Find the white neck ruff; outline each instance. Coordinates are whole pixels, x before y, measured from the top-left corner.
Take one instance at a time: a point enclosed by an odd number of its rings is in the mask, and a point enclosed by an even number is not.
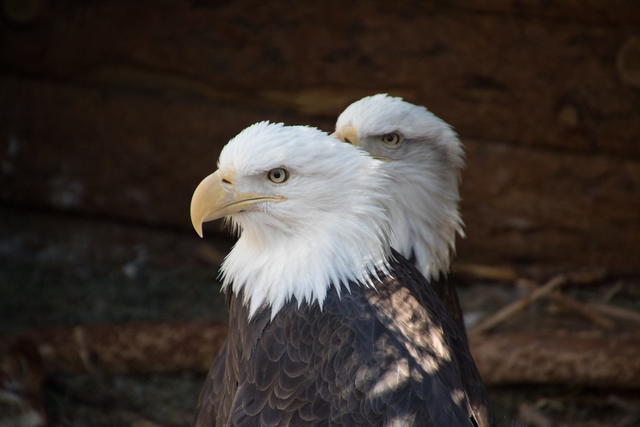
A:
[[[373,212],[372,216],[364,217],[347,213],[338,221],[328,218],[321,220],[313,227],[302,228],[284,236],[277,231],[268,232],[244,229],[240,238],[222,265],[223,289],[230,285],[233,292],[237,294],[242,288],[251,318],[263,305],[271,306],[273,316],[294,296],[300,305],[303,301],[310,303],[317,301],[322,305],[330,286],[334,286],[339,294],[343,285],[349,291],[349,282],[358,282],[365,286],[373,286],[371,276],[377,274],[376,270],[388,275],[388,258],[391,252],[386,238],[387,229],[378,225],[385,212]]]
[[[455,240],[456,232],[464,238],[463,223],[458,210],[459,200],[457,171],[443,170],[436,165],[427,166],[403,161],[394,161],[385,165],[385,170],[394,178],[389,187],[389,191],[394,199],[390,206],[390,215],[394,230],[391,240],[391,246],[408,259],[414,256],[418,268],[427,279],[437,278],[440,272],[448,273],[452,257],[455,253]],[[405,195],[410,193],[412,197],[405,197]]]
[[[388,275],[389,267],[391,223],[389,217],[389,197],[384,189],[390,182],[380,167],[381,163],[371,159],[364,153],[353,151],[353,158],[362,164],[358,166],[339,167],[343,174],[338,182],[325,182],[322,188],[291,200],[263,206],[261,210],[244,212],[232,216],[232,220],[241,232],[240,238],[221,266],[224,290],[228,285],[236,295],[242,288],[251,318],[263,305],[271,306],[273,317],[292,296],[300,303],[304,301],[311,304],[316,301],[322,306],[329,287],[333,285],[340,294],[342,285],[349,290],[349,282],[358,282],[365,286],[373,286],[371,278],[379,272]],[[340,146],[341,150],[351,151],[352,147]],[[307,201],[301,204],[302,197]]]

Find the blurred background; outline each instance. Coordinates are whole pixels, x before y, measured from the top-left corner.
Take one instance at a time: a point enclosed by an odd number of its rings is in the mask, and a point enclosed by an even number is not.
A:
[[[191,366],[113,367],[85,339],[80,325],[110,327],[176,325],[228,320],[217,280],[218,266],[234,242],[217,222],[206,226],[204,241],[190,228],[189,201],[198,182],[214,170],[221,147],[247,125],[263,120],[315,126],[332,132],[337,115],[351,102],[375,93],[388,93],[426,107],[455,128],[465,146],[466,163],[461,190],[466,239],[458,239],[454,271],[469,328],[556,277],[566,278],[563,289],[527,305],[472,340],[472,350],[480,366],[484,356],[473,344],[536,332],[538,337],[579,337],[582,354],[639,336],[640,284],[640,3],[633,1],[528,0],[324,1],[306,2],[230,0],[2,0],[0,27],[0,326],[4,390],[20,401],[0,397],[0,425],[83,425],[188,426],[211,355]],[[640,381],[628,377],[640,371],[637,347],[606,376],[588,380],[592,368],[571,367],[569,374],[492,377],[483,367],[501,427],[515,420],[524,425],[640,425]],[[65,339],[71,343],[68,365],[55,365],[51,358]],[[562,340],[544,344],[550,354],[562,354]],[[532,356],[519,365],[534,367],[541,361]],[[504,348],[517,349],[520,344],[507,340]],[[118,339],[106,340],[117,352]]]

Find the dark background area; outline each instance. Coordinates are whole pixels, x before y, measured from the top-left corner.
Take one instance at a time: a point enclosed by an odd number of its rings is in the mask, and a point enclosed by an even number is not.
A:
[[[456,263],[515,267],[518,271],[598,269],[605,272],[595,295],[623,279],[619,303],[637,310],[640,263],[640,3],[629,1],[530,0],[293,2],[282,1],[2,0],[0,27],[0,333],[11,333],[32,328],[86,324],[121,324],[134,321],[227,320],[220,298],[216,269],[233,242],[216,224],[205,227],[206,239],[198,239],[189,222],[189,201],[198,181],[214,171],[221,147],[247,125],[264,120],[315,126],[332,132],[337,115],[351,102],[371,94],[388,93],[425,106],[454,127],[465,146],[466,163],[461,190],[466,239],[458,239]],[[57,377],[48,381],[45,396],[52,425],[149,425],[147,418],[164,425],[186,425],[203,377],[186,374],[115,378],[112,384],[145,418],[107,411],[103,404],[83,399],[92,388],[89,377]],[[580,412],[613,395],[633,393],[624,401],[640,402],[636,391],[584,390],[567,385],[560,388],[512,387],[492,389],[502,426],[515,418],[522,401],[565,418],[572,404],[574,418],[585,422],[592,416]],[[502,283],[487,297],[492,310],[520,296],[522,291]],[[466,311],[477,312],[479,283],[462,282],[461,292]],[[556,406],[540,402],[548,396],[579,396],[582,400]],[[620,407],[611,404],[598,414],[604,420]],[[544,306],[530,316],[547,313]]]

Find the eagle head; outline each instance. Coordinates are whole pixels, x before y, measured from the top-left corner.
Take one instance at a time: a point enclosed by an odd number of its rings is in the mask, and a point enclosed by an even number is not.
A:
[[[315,128],[262,122],[249,127],[229,142],[221,152],[217,171],[205,178],[195,190],[191,205],[191,217],[194,228],[202,237],[202,223],[224,217],[229,219],[240,236],[236,244],[222,265],[223,287],[231,286],[236,293],[242,288],[252,316],[263,306],[271,307],[273,316],[290,297],[296,297],[298,303],[318,301],[321,305],[329,286],[341,287],[353,282],[372,284],[370,276],[378,271],[386,272],[388,264],[390,225],[386,192],[382,191],[388,183],[387,175],[380,169],[381,162]]]
[[[384,162],[383,168],[390,176],[389,194],[392,199],[390,215],[395,231],[390,245],[408,259],[415,259],[418,267],[427,279],[438,276],[439,271],[448,273],[450,260],[455,249],[455,233],[464,236],[459,209],[460,198],[458,189],[464,161],[464,153],[459,139],[450,126],[423,107],[406,102],[400,98],[379,94],[358,100],[347,107],[337,120],[335,137],[369,152],[371,156]]]

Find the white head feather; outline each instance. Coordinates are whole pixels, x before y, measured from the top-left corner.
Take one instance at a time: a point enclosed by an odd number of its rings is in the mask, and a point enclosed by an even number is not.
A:
[[[242,288],[252,317],[264,304],[272,306],[272,316],[294,295],[299,302],[318,302],[322,305],[328,289],[332,284],[340,293],[340,285],[347,286],[350,280],[370,286],[370,277],[378,269],[387,274],[390,251],[388,240],[390,228],[387,210],[388,198],[380,189],[389,184],[385,174],[380,172],[381,163],[360,150],[341,142],[314,128],[296,126],[291,127],[263,122],[247,128],[227,144],[221,153],[218,166],[221,171],[235,169],[237,191],[285,196],[287,200],[282,202],[265,202],[257,205],[258,209],[234,214],[230,218],[240,232],[240,238],[222,265],[223,287],[231,286],[235,294]],[[289,171],[291,177],[281,185],[266,180],[267,172],[275,168],[283,168]]]
[[[362,99],[348,106],[337,120],[336,131],[350,126],[356,130],[360,147],[374,155],[393,159],[382,167],[393,181],[387,188],[392,199],[390,213],[394,231],[390,245],[408,259],[415,255],[418,267],[426,278],[437,277],[440,271],[448,273],[451,256],[455,251],[455,232],[464,238],[463,225],[459,211],[460,198],[458,189],[461,171],[464,166],[464,153],[460,141],[449,125],[424,108],[384,94],[380,94]],[[400,136],[400,143],[390,147],[381,142],[383,135],[396,134]]]

